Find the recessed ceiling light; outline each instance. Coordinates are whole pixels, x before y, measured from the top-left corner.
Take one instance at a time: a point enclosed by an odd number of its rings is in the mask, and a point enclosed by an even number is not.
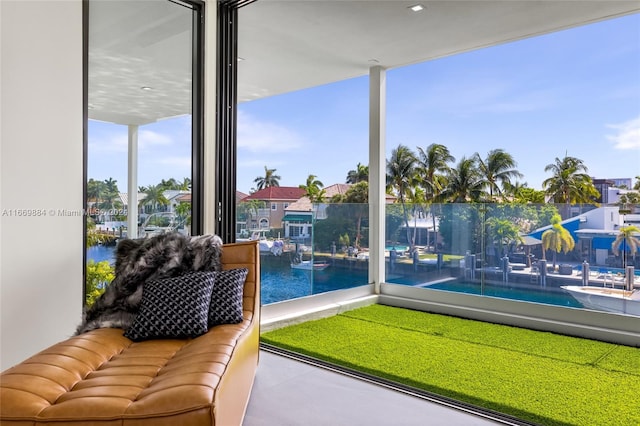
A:
[[[139,89],[146,91],[148,91],[152,90],[152,88],[148,86],[143,86]]]
[[[423,10],[425,7],[421,4],[415,4],[417,5],[410,6],[409,9],[410,9],[414,12],[418,12]]]

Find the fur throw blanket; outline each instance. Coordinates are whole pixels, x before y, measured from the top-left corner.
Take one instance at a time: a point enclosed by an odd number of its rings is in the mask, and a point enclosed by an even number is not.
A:
[[[84,311],[82,323],[77,327],[76,335],[98,328],[120,328],[127,329],[132,323],[139,309],[144,281],[177,276],[187,272],[198,271],[217,271],[221,269],[222,240],[218,236],[210,235],[187,237],[177,233],[157,235],[147,239],[126,239],[119,242],[116,248],[115,277],[95,303]]]

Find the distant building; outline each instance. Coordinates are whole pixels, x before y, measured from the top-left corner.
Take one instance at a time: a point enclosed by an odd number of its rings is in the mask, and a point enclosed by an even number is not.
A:
[[[250,195],[236,190],[236,203],[238,203],[242,201],[244,199]]]
[[[284,236],[290,238],[306,239],[311,238],[313,219],[322,220],[327,218],[327,208],[332,198],[337,195],[344,195],[353,184],[336,183],[323,188],[326,202],[313,205],[308,197],[304,196],[295,202],[290,204],[285,210],[285,215],[282,220],[284,229]],[[387,194],[384,201],[388,204],[392,204],[396,201],[396,197]]]
[[[253,193],[243,199],[242,202],[248,202],[252,200],[264,201],[266,208],[258,209],[248,222],[247,229],[278,229],[283,227],[282,219],[285,213],[285,209],[291,204],[297,201],[306,194],[305,190],[297,187],[268,187]]]
[[[606,180],[612,181],[614,182],[614,186],[619,187],[625,187],[628,189],[632,189],[633,185],[632,179],[630,178],[609,178]]]
[[[592,178],[592,182],[593,184],[600,194],[599,198],[595,201],[602,204],[609,204],[609,199],[608,201],[609,193],[609,188],[615,186],[615,181],[608,179],[598,179]]]
[[[593,184],[600,194],[600,196],[596,201],[602,204],[616,204],[619,200],[619,195],[626,193],[630,190],[632,191],[633,185],[631,178],[612,178],[600,179],[592,178]]]
[[[562,226],[569,232],[576,242],[575,251],[578,256],[575,260],[585,260],[594,265],[601,265],[622,267],[621,257],[613,255],[611,247],[619,232],[620,227],[640,223],[640,214],[623,214],[616,205],[598,208],[562,221]],[[541,240],[543,232],[550,229],[552,225],[548,225],[530,232],[527,236]],[[640,256],[637,260],[640,265]]]
[[[609,200],[609,204],[613,204],[617,205],[621,204],[620,200],[622,196],[626,196],[629,194],[639,194],[640,191],[636,190],[628,189],[623,189],[615,187],[609,187],[608,192],[607,199]],[[627,206],[631,211],[633,213],[640,213],[640,205],[629,204]]]
[[[186,202],[191,203],[191,191],[183,190],[167,190],[163,192],[163,196],[167,199],[168,205],[158,210],[161,211],[165,211],[173,213],[177,212],[176,211],[176,207],[181,203]]]
[[[282,220],[284,229],[284,237],[298,239],[310,239],[312,235],[312,230],[314,215],[316,219],[321,220],[326,218],[326,208],[328,204],[324,203],[318,204],[314,207],[308,197],[304,196],[295,202],[290,204],[285,210],[285,215]],[[323,188],[325,195],[325,199],[328,200],[337,195],[344,195],[351,186],[351,184],[334,184]]]

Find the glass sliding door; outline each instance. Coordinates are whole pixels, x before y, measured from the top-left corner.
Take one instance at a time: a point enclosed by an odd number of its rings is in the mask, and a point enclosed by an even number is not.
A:
[[[422,289],[424,297],[441,297],[431,290],[463,293],[573,308],[581,308],[640,316],[640,304],[634,301],[640,282],[637,250],[639,201],[638,150],[628,136],[638,128],[639,40],[637,36],[638,16],[631,15],[388,71],[389,127],[387,165],[389,188],[396,201],[386,208],[386,283]]]
[[[86,280],[87,302],[112,278],[111,264],[116,243],[120,238],[142,238],[168,232],[178,232],[188,235],[201,230],[193,225],[198,215],[200,179],[193,171],[200,173],[202,155],[201,46],[202,4],[163,0],[141,1],[112,1],[90,0],[85,3],[87,18],[87,100],[88,116],[86,150],[86,183],[87,263]]]
[[[238,108],[238,144],[236,240],[260,239],[261,249],[262,304],[267,304],[331,291],[368,285],[368,222],[367,79],[363,77],[263,99],[244,102]],[[332,125],[346,114],[350,114],[349,126]]]

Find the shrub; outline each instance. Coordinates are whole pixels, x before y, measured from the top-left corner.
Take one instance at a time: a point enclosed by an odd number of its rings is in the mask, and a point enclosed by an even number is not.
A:
[[[85,302],[87,306],[91,306],[95,301],[104,291],[106,286],[115,278],[114,269],[108,261],[95,262],[94,260],[89,260],[86,269],[86,281],[85,285],[86,291],[86,295]]]

